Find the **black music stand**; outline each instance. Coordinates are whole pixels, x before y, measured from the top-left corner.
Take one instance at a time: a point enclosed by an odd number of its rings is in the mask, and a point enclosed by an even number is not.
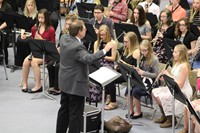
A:
[[[97,85],[101,86],[102,88],[102,106],[101,111],[102,109],[101,116],[101,121],[102,119],[101,128],[101,133],[104,133],[104,117],[105,109],[104,111],[105,102],[104,104],[105,98],[105,86],[112,82],[116,79],[121,76],[121,74],[114,70],[107,67],[101,67],[101,68],[94,72],[90,74],[89,75],[90,81]]]
[[[156,24],[158,23],[158,20],[156,15],[152,13],[148,13],[150,12],[146,13],[146,18],[150,23],[152,30],[151,29],[152,33],[152,38],[154,38],[156,36],[157,30]]]
[[[88,23],[85,23],[85,25],[87,29],[85,36],[83,39],[84,41],[84,43],[89,43],[84,45],[88,45],[86,46],[88,50],[89,51],[90,51],[92,47],[91,46],[97,39],[97,35],[92,24]]]
[[[108,7],[108,2],[109,4],[108,0],[100,0],[102,6],[103,4],[104,7]]]
[[[120,62],[117,62],[117,63],[122,74],[122,75],[127,82],[128,96],[128,120],[130,123],[130,96],[131,86],[133,86],[133,85],[146,90],[146,88],[142,81],[142,78],[141,77],[136,70],[132,67],[127,65],[122,62],[118,61]]]
[[[59,61],[59,56],[60,56],[58,52],[54,43],[49,41],[44,40],[30,39],[29,41],[30,47],[32,54],[34,57],[43,59],[43,83],[42,87],[43,85],[43,90],[42,95],[41,95],[37,97],[32,98],[32,99],[43,98],[48,98],[52,100],[56,100],[55,98],[45,93],[45,86],[44,82],[45,76],[45,59],[49,59],[53,61]]]
[[[200,32],[196,24],[195,26],[193,23],[190,23],[190,31],[197,37],[199,37],[200,36]]]
[[[90,19],[94,17],[93,12],[96,5],[97,4],[91,3],[85,3],[81,2],[83,3],[76,3],[78,11],[78,13],[81,18],[85,18]]]
[[[172,121],[172,127],[173,133],[175,132],[174,124],[175,118],[175,102],[174,104],[175,99],[176,99],[187,106],[191,114],[193,114],[199,123],[200,123],[200,118],[196,112],[194,110],[189,101],[185,96],[180,89],[178,85],[174,80],[174,79],[164,74],[163,77],[170,91],[173,96],[173,101],[172,114],[173,112]],[[190,128],[190,125],[189,126]]]
[[[12,33],[12,40],[14,55],[15,59],[17,54],[16,51],[15,44],[16,28],[23,29],[25,29],[25,31],[30,31],[31,27],[31,23],[30,25],[28,18],[23,15],[18,14],[14,12],[5,12],[1,11],[1,12],[5,19],[5,21],[9,28],[11,28],[13,30]],[[12,66],[7,66],[11,68],[11,71],[9,72],[13,72],[17,69],[21,68],[21,67],[14,65]]]
[[[123,35],[130,31],[134,32],[137,36],[138,37],[138,41],[141,42],[142,40],[140,33],[137,26],[133,25],[134,24],[119,23],[114,23],[115,30],[116,34],[116,37],[119,42],[123,42]]]
[[[183,44],[178,40],[174,40],[166,38],[161,39],[163,40],[163,45],[165,49],[165,52],[169,60],[170,59],[174,56],[172,54],[175,46],[179,44]]]

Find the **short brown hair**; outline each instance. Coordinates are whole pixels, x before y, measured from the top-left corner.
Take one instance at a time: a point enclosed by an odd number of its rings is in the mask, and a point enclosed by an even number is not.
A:
[[[84,27],[84,22],[81,20],[76,20],[74,21],[73,21],[69,27],[69,34],[74,37],[78,35],[79,31],[82,31]]]

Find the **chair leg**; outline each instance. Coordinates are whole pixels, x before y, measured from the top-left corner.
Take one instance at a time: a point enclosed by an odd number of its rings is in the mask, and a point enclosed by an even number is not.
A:
[[[6,79],[7,80],[8,80],[7,69],[6,68],[5,57],[3,60],[4,68]]]
[[[175,126],[175,129],[177,129],[181,122],[183,118],[183,116],[182,114],[179,120]]]

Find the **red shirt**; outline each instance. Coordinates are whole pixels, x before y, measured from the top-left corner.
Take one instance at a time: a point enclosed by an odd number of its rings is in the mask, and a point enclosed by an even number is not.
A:
[[[44,39],[52,42],[55,43],[55,31],[53,27],[54,26],[50,26],[47,30],[45,30],[42,34],[38,32],[39,35]],[[36,26],[33,26],[31,30],[32,36],[34,38],[35,38],[36,30],[37,30]]]

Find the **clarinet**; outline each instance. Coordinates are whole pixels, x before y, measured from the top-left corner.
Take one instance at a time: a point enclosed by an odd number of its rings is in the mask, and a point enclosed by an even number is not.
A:
[[[162,77],[162,74],[159,74],[154,81],[148,91],[151,92],[153,88],[157,87],[156,86],[159,82],[160,77]],[[173,56],[167,63],[164,69],[162,70],[167,70],[168,68],[171,64],[173,60]]]
[[[35,36],[36,35],[37,35],[41,26],[41,24],[40,22],[37,28]],[[30,53],[28,59],[29,60],[31,61],[32,59],[32,53]]]

